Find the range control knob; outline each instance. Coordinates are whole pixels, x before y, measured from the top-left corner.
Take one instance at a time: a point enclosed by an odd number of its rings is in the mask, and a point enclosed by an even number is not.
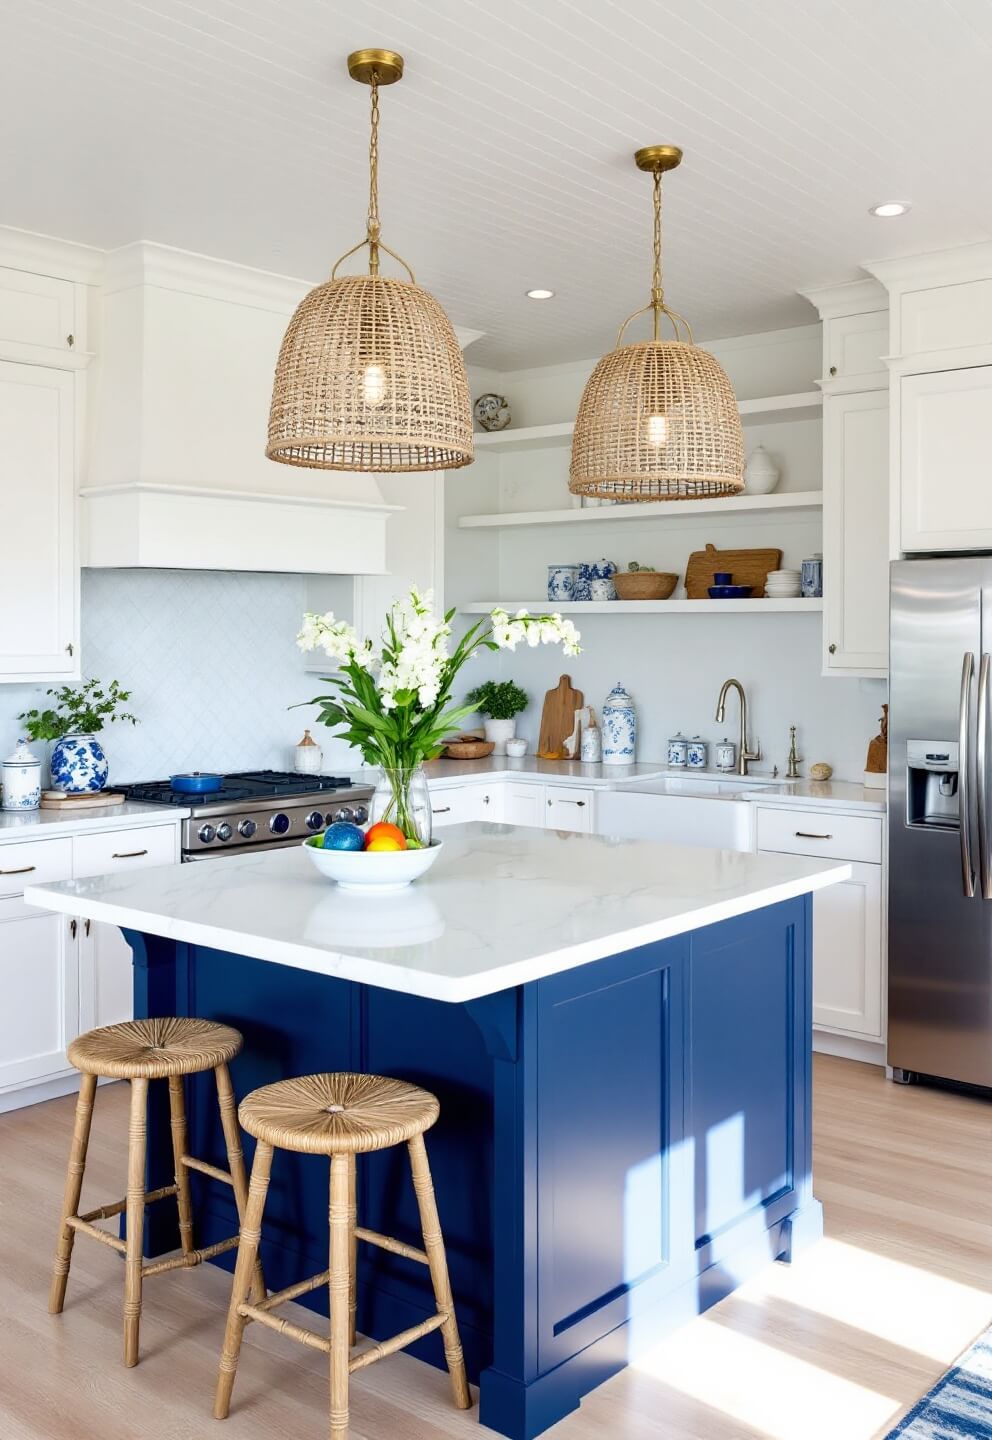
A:
[[[249,839],[255,834],[257,827],[256,822],[249,818],[240,821],[238,825],[238,831],[241,836]]]
[[[223,842],[229,840],[233,833],[231,825],[224,821],[218,826],[216,831],[217,839]]]
[[[205,844],[209,844],[214,840],[216,832],[213,826],[209,824],[203,824],[198,831],[198,837],[201,842]]]
[[[354,807],[354,822],[360,825],[365,823],[369,817],[367,806],[359,804]]]
[[[343,805],[337,808],[334,812],[333,818],[335,821],[348,822],[352,822],[355,818],[353,809],[349,806]]]
[[[269,829],[273,834],[282,835],[286,833],[290,828],[291,823],[290,819],[285,813],[279,812],[271,817],[269,824]]]
[[[313,831],[319,830],[323,823],[323,816],[320,811],[315,810],[309,813],[306,818],[306,824],[308,828]]]

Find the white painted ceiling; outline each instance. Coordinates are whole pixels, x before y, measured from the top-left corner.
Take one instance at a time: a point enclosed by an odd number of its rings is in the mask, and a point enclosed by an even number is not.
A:
[[[303,278],[322,278],[336,255],[361,238],[366,204],[367,91],[346,77],[346,53],[368,43],[398,48],[407,60],[406,78],[382,95],[382,211],[385,240],[402,253],[459,324],[486,332],[469,353],[477,362],[517,367],[591,356],[612,344],[618,320],[648,297],[651,182],[630,163],[634,147],[660,141],[682,144],[687,156],[665,191],[667,297],[709,338],[803,323],[814,317],[796,288],[857,276],[859,261],[989,238],[992,222],[987,145],[992,126],[992,4],[985,0],[507,0],[7,0],[0,37],[0,223],[111,248],[141,237]],[[880,222],[866,214],[870,204],[891,198],[913,202],[907,218]],[[550,303],[527,301],[523,291],[538,284],[557,290]]]

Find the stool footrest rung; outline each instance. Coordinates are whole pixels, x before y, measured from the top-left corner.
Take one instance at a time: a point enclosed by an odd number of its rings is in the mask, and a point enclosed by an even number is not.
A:
[[[116,1202],[99,1207],[77,1218],[89,1222],[99,1219],[109,1219],[124,1212],[127,1203],[125,1198]],[[176,1195],[178,1187],[172,1184],[145,1194],[144,1199],[146,1204]]]
[[[126,1245],[125,1241],[100,1229],[86,1218],[78,1216],[67,1216],[64,1223],[77,1232],[85,1234],[122,1254],[126,1253]]]
[[[328,1283],[331,1271],[327,1270],[321,1273],[296,1283],[280,1291],[271,1293],[264,1300],[257,1302],[255,1308],[267,1311],[271,1311],[283,1303],[287,1303]]]
[[[349,1373],[365,1368],[381,1359],[407,1347],[424,1336],[440,1328],[448,1319],[447,1313],[438,1313],[424,1321],[388,1339],[378,1342],[349,1360]]]
[[[170,1257],[143,1265],[141,1271],[142,1279],[176,1269],[193,1267],[222,1253],[237,1248],[240,1236],[234,1236],[206,1247]]]
[[[183,1155],[180,1161],[181,1165],[188,1170],[193,1170],[233,1187],[233,1178],[229,1172],[191,1155]]]
[[[354,1234],[357,1239],[365,1242],[394,1254],[399,1255],[427,1266],[429,1262],[427,1254],[422,1250],[390,1237],[357,1225],[354,1230]]]
[[[268,1310],[249,1303],[243,1303],[238,1306],[238,1314],[247,1320],[256,1321],[264,1326],[326,1354],[330,1352],[330,1339],[287,1319],[277,1317]]]

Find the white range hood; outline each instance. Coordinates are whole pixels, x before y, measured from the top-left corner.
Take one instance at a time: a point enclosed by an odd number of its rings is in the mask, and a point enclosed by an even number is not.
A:
[[[263,455],[274,362],[290,315],[310,286],[306,283],[141,241],[107,256],[90,413],[87,482],[81,492],[83,566],[256,570],[367,575],[386,573],[386,525],[398,507],[385,504],[374,476],[302,469],[271,462]],[[471,332],[458,335],[463,345],[477,337]]]

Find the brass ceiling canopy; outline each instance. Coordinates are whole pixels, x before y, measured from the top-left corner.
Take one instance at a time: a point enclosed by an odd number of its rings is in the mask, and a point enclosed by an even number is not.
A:
[[[654,183],[654,260],[650,303],[630,315],[620,327],[615,348],[598,362],[583,392],[574,428],[569,485],[571,493],[623,501],[677,500],[739,493],[744,487],[744,444],[739,409],[729,378],[714,357],[694,344],[689,323],[665,303],[662,279],[661,246],[662,175],[680,165],[683,151],[674,145],[651,145],[638,150],[633,157],[638,168],[652,174]],[[627,325],[646,312],[652,315],[652,339],[624,344]],[[670,324],[674,338],[662,341],[659,334],[664,320]]]
[[[472,415],[466,371],[459,343],[441,304],[417,284],[410,266],[382,241],[378,193],[379,89],[402,79],[404,58],[389,49],[365,48],[348,56],[348,74],[371,89],[370,185],[365,237],[336,261],[329,280],[313,289],[299,305],[284,336],[274,378],[266,455],[279,462],[308,468],[379,473],[447,470],[470,464],[474,457]],[[360,250],[368,250],[368,274],[337,276],[339,266]],[[384,253],[405,269],[408,280],[381,275],[380,258]]]

